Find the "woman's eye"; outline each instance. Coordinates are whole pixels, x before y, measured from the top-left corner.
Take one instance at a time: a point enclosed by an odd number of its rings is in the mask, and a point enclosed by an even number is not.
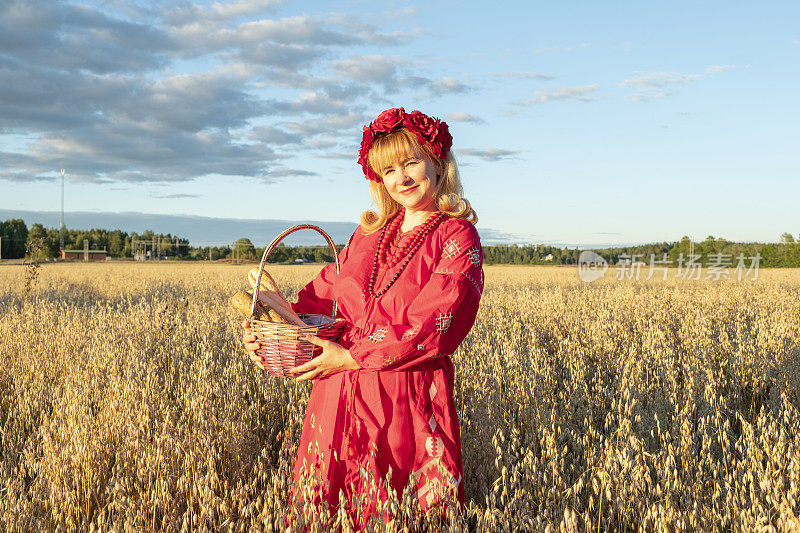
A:
[[[415,160],[411,160],[406,163],[406,166],[413,165],[419,162]]]

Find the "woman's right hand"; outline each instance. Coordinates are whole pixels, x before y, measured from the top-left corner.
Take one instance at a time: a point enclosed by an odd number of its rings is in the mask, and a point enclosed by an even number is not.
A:
[[[250,329],[250,320],[245,320],[242,324],[244,329],[243,342],[245,348],[250,358],[257,366],[263,370],[266,370],[260,356],[256,354],[256,350],[260,349],[261,345],[257,342],[255,334],[254,336]]]

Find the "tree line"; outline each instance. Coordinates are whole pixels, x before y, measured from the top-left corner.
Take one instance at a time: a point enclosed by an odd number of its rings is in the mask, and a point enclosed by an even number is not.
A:
[[[707,267],[712,264],[727,264],[734,267],[741,256],[748,266],[757,255],[761,267],[800,267],[800,243],[790,233],[783,233],[778,243],[740,243],[710,236],[702,241],[692,242],[688,236],[683,236],[678,242],[665,242],[633,246],[615,247],[591,250],[607,261],[609,265],[615,265],[625,261],[662,264],[668,266],[685,265],[691,258],[694,263]],[[483,247],[485,263],[490,264],[576,265],[583,250],[578,248],[561,248],[544,245],[492,245]]]
[[[734,266],[741,256],[749,262],[758,255],[762,267],[800,267],[800,236],[797,240],[791,233],[782,233],[779,243],[739,243],[711,236],[693,243],[687,235],[678,241],[622,247],[614,247],[592,250],[613,265],[625,261],[639,261],[649,264],[651,260],[673,266],[689,261],[689,254],[693,252],[695,262],[707,266],[715,262],[725,261]],[[65,248],[82,250],[84,241],[88,239],[91,249],[105,249],[111,258],[133,258],[135,242],[147,242],[146,249],[156,249],[163,259],[196,260],[232,260],[259,261],[265,248],[256,248],[248,238],[241,238],[231,245],[221,246],[191,246],[187,239],[167,233],[156,233],[150,230],[140,233],[95,228],[89,230],[65,229]],[[60,247],[60,231],[37,223],[28,228],[22,219],[11,219],[0,223],[0,253],[3,259],[26,257],[26,250],[35,250],[40,258],[58,258]],[[583,250],[575,248],[539,245],[483,245],[485,264],[576,265]],[[314,262],[327,263],[334,261],[329,246],[288,246],[281,242],[271,254],[268,261],[274,263]],[[344,246],[337,245],[337,254]]]

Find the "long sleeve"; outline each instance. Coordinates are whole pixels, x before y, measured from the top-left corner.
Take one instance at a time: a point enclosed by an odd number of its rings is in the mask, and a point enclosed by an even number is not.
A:
[[[293,310],[297,313],[319,314],[330,315],[332,310],[333,300],[333,284],[337,277],[335,264],[329,264],[322,268],[318,275],[302,289],[298,293],[297,298],[297,302],[291,304]],[[355,232],[350,238],[348,243],[338,255],[340,264],[344,263],[347,257],[350,246]]]
[[[479,236],[473,225],[467,221],[457,219],[448,229],[442,240],[441,254],[429,280],[411,302],[406,313],[406,323],[385,325],[371,325],[361,338],[350,348],[351,355],[362,368],[377,370],[403,370],[435,357],[452,354],[462,342],[473,325],[476,317],[483,289],[483,256]]]

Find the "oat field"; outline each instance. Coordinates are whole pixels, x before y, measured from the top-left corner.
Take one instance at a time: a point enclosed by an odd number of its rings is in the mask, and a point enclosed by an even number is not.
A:
[[[476,325],[454,357],[457,376],[456,399],[461,419],[467,501],[465,509],[449,509],[446,516],[418,516],[408,494],[395,495],[386,505],[397,514],[394,522],[370,525],[374,530],[537,531],[797,531],[800,520],[800,271],[762,269],[757,281],[645,281],[605,279],[583,284],[572,267],[486,267],[486,288]],[[23,266],[0,266],[0,531],[285,531],[287,517],[312,531],[350,528],[341,511],[287,506],[291,466],[309,388],[257,372],[240,347],[240,316],[227,306],[227,296],[246,287],[247,266],[203,264],[110,264],[43,264],[35,280]],[[272,267],[271,272],[290,298],[318,272],[320,266]]]

